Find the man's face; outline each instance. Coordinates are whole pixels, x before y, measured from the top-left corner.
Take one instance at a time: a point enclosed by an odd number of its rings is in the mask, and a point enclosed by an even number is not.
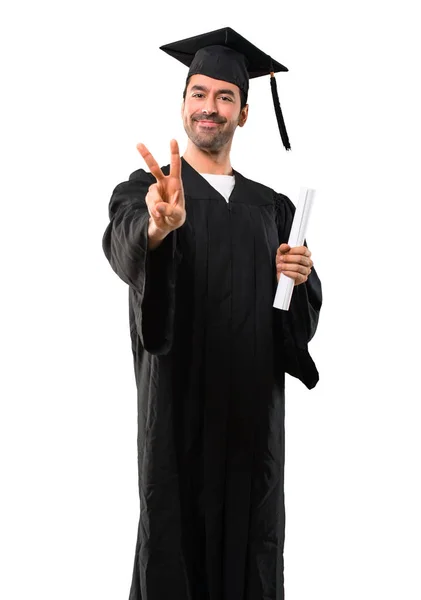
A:
[[[186,92],[186,96],[182,106],[182,117],[185,130],[190,140],[199,148],[212,152],[217,152],[225,145],[231,141],[237,126],[243,126],[247,119],[248,107],[241,108],[240,90],[236,85],[223,81],[211,78],[200,74],[191,76]]]

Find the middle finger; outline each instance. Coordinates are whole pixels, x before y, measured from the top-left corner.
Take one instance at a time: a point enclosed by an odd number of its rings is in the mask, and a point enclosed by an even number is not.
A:
[[[283,265],[283,263],[279,263],[278,266],[281,271],[297,272],[307,276],[307,274],[308,276],[310,271],[309,267],[299,264],[294,263],[290,263],[287,265]]]
[[[313,265],[313,261],[308,257],[304,256],[300,254],[297,254],[293,255],[289,254],[283,256],[279,258],[277,258],[278,262],[284,262],[289,264],[287,265],[294,264],[300,264],[308,267],[312,267]]]

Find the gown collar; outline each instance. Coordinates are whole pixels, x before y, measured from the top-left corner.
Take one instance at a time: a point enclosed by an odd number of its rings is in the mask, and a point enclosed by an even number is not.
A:
[[[225,198],[197,171],[181,156],[182,168],[182,176],[185,194],[187,196],[198,199],[214,199],[216,196],[226,202]],[[229,203],[256,204],[262,205],[271,203],[271,199],[266,194],[262,195],[259,185],[247,179],[233,168],[233,173],[235,177],[235,184],[229,199]]]

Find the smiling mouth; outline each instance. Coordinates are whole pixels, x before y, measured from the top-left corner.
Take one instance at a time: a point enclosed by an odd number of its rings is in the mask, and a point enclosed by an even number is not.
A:
[[[209,121],[199,120],[197,123],[198,127],[204,131],[213,131],[217,129],[218,129],[221,124],[217,122],[213,121]]]
[[[218,121],[214,119],[213,119],[194,118],[193,119],[194,121],[199,123],[208,124],[213,124],[217,125],[225,123],[225,121]]]

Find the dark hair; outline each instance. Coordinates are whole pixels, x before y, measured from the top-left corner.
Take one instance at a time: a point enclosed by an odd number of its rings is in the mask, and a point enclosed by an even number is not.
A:
[[[240,88],[239,89],[240,93],[241,109],[242,109],[246,106],[247,102],[247,96],[245,92]],[[183,93],[183,100],[185,100],[187,88],[190,81],[191,76],[187,78],[187,79]]]

